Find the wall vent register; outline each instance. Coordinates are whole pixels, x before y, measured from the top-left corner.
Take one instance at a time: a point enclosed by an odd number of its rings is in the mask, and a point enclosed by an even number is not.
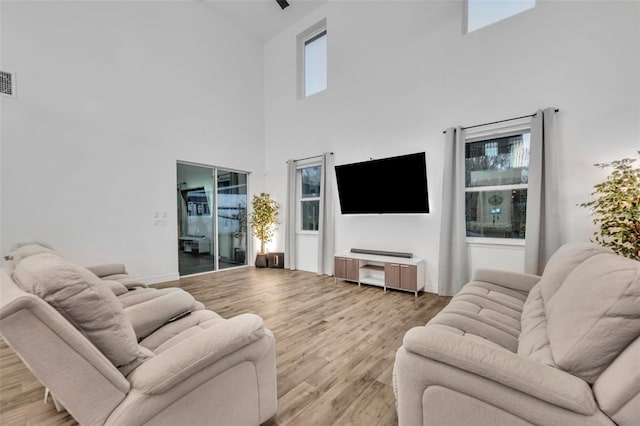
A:
[[[16,96],[15,83],[15,75],[11,73],[3,71],[0,71],[0,94],[7,96],[14,97]]]

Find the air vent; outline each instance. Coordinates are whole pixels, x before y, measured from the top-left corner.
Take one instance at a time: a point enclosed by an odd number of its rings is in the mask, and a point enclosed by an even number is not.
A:
[[[7,96],[14,97],[16,96],[15,75],[11,73],[3,71],[0,71],[0,94]]]

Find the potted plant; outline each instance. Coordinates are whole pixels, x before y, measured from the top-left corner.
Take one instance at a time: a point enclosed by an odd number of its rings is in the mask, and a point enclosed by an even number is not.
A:
[[[265,248],[265,244],[271,241],[275,233],[275,225],[279,224],[278,217],[278,213],[279,205],[276,201],[272,199],[268,193],[262,193],[259,195],[254,195],[252,202],[253,211],[251,214],[251,224],[253,233],[260,241],[260,250],[256,258],[255,267],[267,267],[267,262]]]
[[[626,158],[608,163],[594,164],[600,168],[613,168],[613,170],[604,181],[595,185],[591,195],[596,198],[592,201],[580,204],[580,206],[589,208],[594,216],[593,223],[600,228],[594,233],[596,243],[612,248],[614,252],[631,259],[640,260],[640,168],[633,168],[634,159]]]

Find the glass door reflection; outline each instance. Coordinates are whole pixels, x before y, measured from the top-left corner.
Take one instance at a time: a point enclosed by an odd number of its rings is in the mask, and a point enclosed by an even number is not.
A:
[[[218,270],[247,264],[247,174],[217,168],[216,188],[217,200],[217,223],[218,243],[217,248]]]
[[[212,168],[196,166],[178,163],[177,168],[178,244],[179,272],[180,276],[213,271],[215,267],[214,263],[215,241],[215,233],[213,217],[214,205],[214,185]]]

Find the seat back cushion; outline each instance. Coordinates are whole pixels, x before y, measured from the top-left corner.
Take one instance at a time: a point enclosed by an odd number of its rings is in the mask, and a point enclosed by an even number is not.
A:
[[[540,281],[541,285],[541,293],[544,303],[547,304],[560,287],[571,271],[587,259],[597,254],[604,253],[613,253],[610,249],[593,243],[583,242],[572,242],[564,245],[555,252],[547,262]]]
[[[547,323],[545,306],[560,287],[571,271],[587,259],[596,254],[612,252],[608,249],[591,243],[581,242],[575,242],[566,244],[556,251],[549,260],[540,281],[530,291],[523,307],[521,319],[521,331],[518,341],[518,354],[535,360],[551,366],[555,366],[547,333]]]
[[[640,335],[640,263],[614,254],[597,254],[576,267],[568,276],[546,307],[547,331],[554,360],[558,367],[584,379],[589,383],[594,383],[600,374],[625,348],[631,342]]]
[[[130,371],[153,354],[138,346],[134,331],[114,293],[97,276],[86,269],[71,263],[52,253],[41,253],[24,259],[16,265],[14,277],[26,291],[38,296],[51,305],[92,342],[116,367]]]
[[[544,303],[541,292],[541,284],[537,283],[531,290],[524,304],[521,319],[521,332],[518,341],[518,345],[517,354],[551,366],[555,366],[551,351],[550,343],[547,334],[547,323]]]
[[[7,271],[11,276],[15,270],[15,266],[25,258],[38,254],[45,253],[55,253],[55,251],[49,246],[43,243],[33,242],[29,242],[25,243],[16,243],[7,257],[6,268]]]
[[[628,426],[637,425],[640,418],[640,336],[630,343],[624,350],[599,377],[593,385],[593,392],[600,408],[620,426]]]

